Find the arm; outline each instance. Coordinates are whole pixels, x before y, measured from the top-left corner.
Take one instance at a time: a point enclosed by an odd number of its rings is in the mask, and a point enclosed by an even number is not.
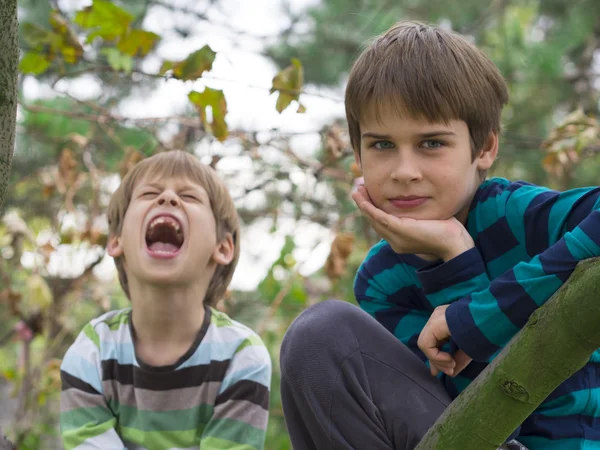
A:
[[[203,431],[200,447],[204,450],[263,450],[268,421],[269,393],[271,378],[271,360],[266,348],[258,336],[252,335],[244,340],[236,352],[232,359],[216,399],[213,415]]]
[[[417,345],[417,339],[421,330],[429,318],[430,311],[418,301],[415,291],[417,287],[402,259],[390,246],[386,241],[382,240],[372,248],[359,268],[354,281],[354,293],[359,306],[393,334],[417,356],[427,364],[427,359]]]
[[[115,429],[116,419],[104,399],[102,386],[100,358],[98,344],[98,335],[89,323],[80,334],[66,353],[61,365],[62,390],[60,404],[60,425],[63,442],[66,450],[127,450]]]
[[[537,187],[517,184],[506,201],[506,220],[517,240],[524,243],[525,251],[533,258],[521,262],[492,281],[488,288],[458,298],[446,309],[446,318],[450,333],[457,345],[476,361],[487,361],[504,346],[524,326],[532,312],[544,304],[570,276],[579,261],[600,255],[600,211],[598,211],[600,190],[580,189],[560,193]]]

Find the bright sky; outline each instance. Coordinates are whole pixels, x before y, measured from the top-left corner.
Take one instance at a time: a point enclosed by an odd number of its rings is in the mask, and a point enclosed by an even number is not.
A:
[[[124,104],[121,113],[131,117],[152,117],[173,115],[188,107],[187,93],[193,89],[201,91],[205,86],[224,90],[228,105],[227,123],[231,129],[258,130],[280,129],[287,132],[314,132],[333,119],[344,116],[343,102],[304,94],[300,99],[307,108],[306,114],[296,114],[293,106],[280,115],[275,109],[276,96],[267,92],[278,67],[259,54],[263,41],[250,37],[254,35],[274,35],[288,24],[280,10],[281,0],[221,0],[221,10],[227,14],[216,13],[211,18],[216,24],[230,24],[231,29],[247,32],[248,36],[241,38],[226,27],[201,21],[190,15],[174,16],[158,8],[147,17],[144,28],[163,35],[165,39],[158,48],[159,57],[178,60],[207,44],[218,53],[210,77],[196,82],[162,81],[159,88],[150,96],[139,97]],[[320,268],[326,259],[333,234],[315,224],[294,225],[292,221],[280,220],[277,233],[270,235],[271,220],[261,220],[243,232],[241,259],[231,285],[236,289],[253,289],[279,255],[286,234],[293,234],[298,245],[295,257],[302,265],[301,273],[306,275]],[[80,273],[86,261],[95,258],[87,252],[74,252],[67,247],[60,249],[56,258],[51,261],[50,271],[74,275]],[[98,94],[100,88],[91,77],[84,77],[77,82],[56,84],[57,90],[66,90],[82,99],[93,97]],[[293,139],[293,148],[299,155],[310,155],[319,145],[318,133],[310,133]],[[224,172],[240,173],[240,179],[245,187],[254,185],[251,176],[244,178],[240,170],[246,161],[231,157],[222,159],[217,168]],[[164,32],[172,29],[174,24],[193,24],[195,32],[186,39],[172,37]],[[26,97],[31,98],[51,95],[30,76],[25,83]],[[108,257],[97,267],[96,274],[102,278],[109,279],[115,275],[113,260]],[[212,153],[224,149],[217,143],[211,146],[198,147],[198,155],[207,158]],[[293,10],[298,11],[314,3],[314,0],[288,0]],[[72,0],[60,2],[62,8],[69,9],[86,5],[92,2]],[[161,61],[156,58],[148,61],[144,70],[148,72],[158,71]],[[326,96],[341,99],[344,91],[341,87],[334,91],[319,91]],[[194,2],[173,0],[171,4],[185,6]],[[315,88],[308,86],[307,91],[316,92]]]

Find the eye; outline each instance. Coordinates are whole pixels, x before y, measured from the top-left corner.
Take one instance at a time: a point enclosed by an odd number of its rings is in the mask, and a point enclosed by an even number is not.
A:
[[[188,194],[185,194],[181,195],[182,198],[194,201],[200,201],[200,200],[196,195]]]
[[[148,191],[141,193],[140,197],[145,197],[158,195],[157,192]]]
[[[394,148],[394,144],[392,142],[385,140],[381,141],[378,141],[372,144],[372,148],[373,147],[379,150],[385,150]]]
[[[442,147],[446,144],[445,143],[439,140],[431,139],[432,140],[427,140],[422,142],[421,146],[425,148],[438,148]]]

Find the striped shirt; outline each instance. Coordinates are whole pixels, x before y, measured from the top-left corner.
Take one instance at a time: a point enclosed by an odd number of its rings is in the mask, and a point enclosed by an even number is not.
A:
[[[268,351],[259,337],[247,327],[231,319],[223,313],[205,306],[205,319],[197,338],[186,354],[171,366],[153,367],[136,358],[132,337],[131,308],[109,312],[87,324],[66,353],[61,365],[62,386],[60,424],[65,449],[90,450],[150,450],[233,449],[240,450],[263,449],[268,419],[268,407],[271,376],[271,361]]]
[[[447,262],[428,262],[414,255],[395,253],[386,241],[381,241],[372,248],[358,270],[354,285],[355,295],[360,306],[428,364],[424,355],[417,347],[418,337],[434,308],[444,304],[451,304],[445,312],[452,337],[444,349],[452,353],[459,347],[475,360],[455,378],[438,375],[453,398],[463,391],[524,325],[534,310],[544,304],[568,278],[580,260],[600,256],[600,187],[579,188],[561,192],[523,182],[512,182],[503,178],[492,178],[484,182],[477,191],[471,204],[466,227],[475,242],[475,247]],[[600,449],[600,351],[595,351],[587,365],[558,387],[514,433],[518,440],[531,449]]]

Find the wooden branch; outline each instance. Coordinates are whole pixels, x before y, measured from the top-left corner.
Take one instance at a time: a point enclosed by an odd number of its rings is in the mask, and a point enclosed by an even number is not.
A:
[[[15,448],[13,444],[7,439],[1,427],[0,428],[0,450],[15,450]]]
[[[496,450],[540,404],[563,382],[583,367],[600,345],[600,302],[600,258],[593,258],[580,262],[566,283],[540,308],[533,313],[525,326],[509,343],[493,361],[451,404],[420,442],[416,450],[442,449],[481,450]]]

